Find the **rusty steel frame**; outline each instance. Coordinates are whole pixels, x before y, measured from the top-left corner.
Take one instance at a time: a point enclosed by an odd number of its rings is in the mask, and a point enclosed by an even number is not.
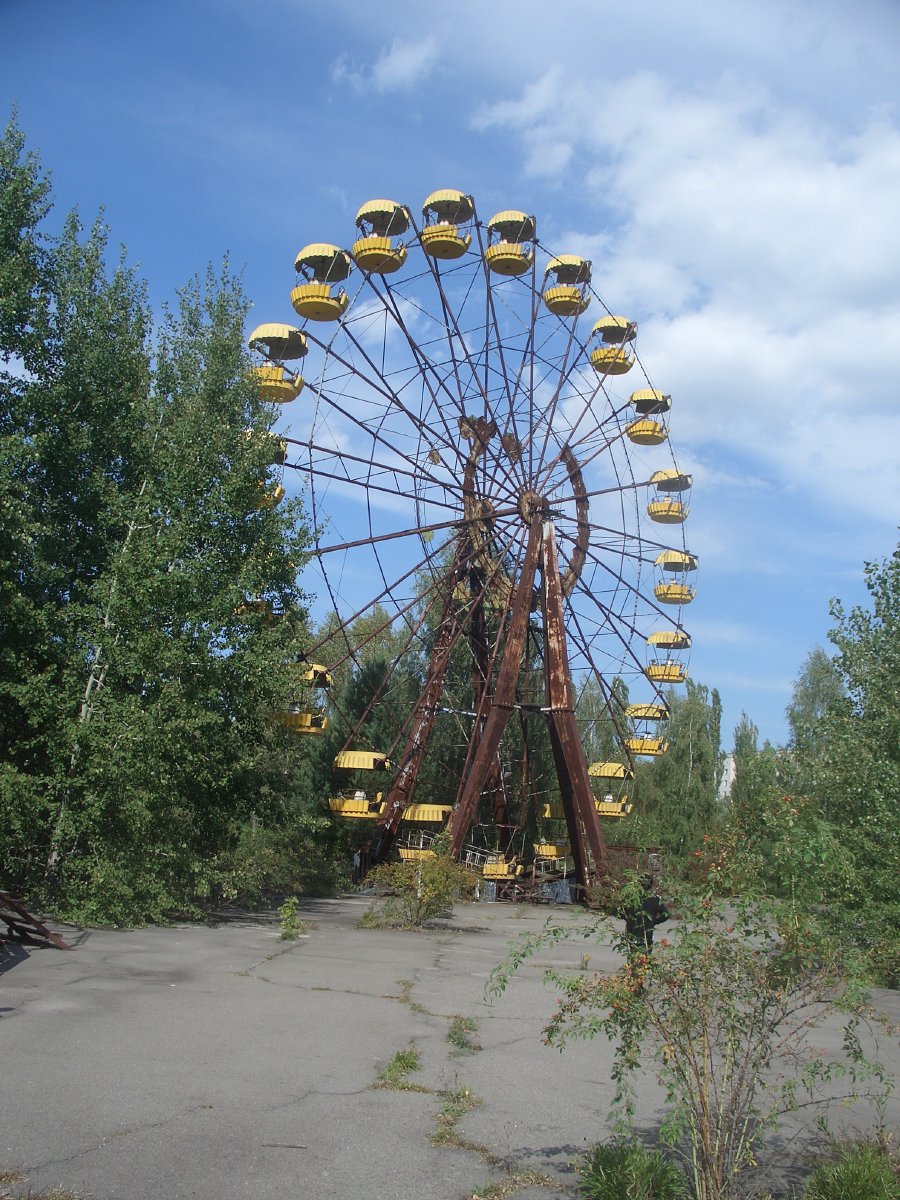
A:
[[[454,588],[464,571],[467,554],[464,542],[460,541],[457,545],[454,561],[448,576],[436,638],[423,691],[415,708],[410,730],[392,783],[385,799],[385,815],[379,819],[379,832],[372,858],[376,862],[383,861],[395,839],[405,808],[411,803],[428,740],[434,726],[452,650],[464,630],[457,618],[453,598]]]
[[[476,714],[472,737],[474,750],[483,734],[485,718],[483,714],[489,709],[492,695],[491,660],[487,638],[484,605],[486,575],[483,570],[477,567],[472,570],[470,577],[470,589],[474,597],[470,615],[469,634],[472,655],[471,686],[473,710]],[[507,799],[499,753],[497,752],[485,782],[485,789],[492,798],[492,807],[495,825],[501,831],[507,822]],[[505,839],[501,836],[501,848],[505,848]]]
[[[460,784],[455,805],[447,824],[451,834],[451,854],[458,856],[475,816],[479,800],[498,752],[502,736],[514,707],[516,683],[519,675],[538,561],[541,536],[540,520],[534,518],[530,527],[521,571],[513,599],[504,651],[497,676],[497,682],[478,745],[467,774]]]
[[[609,873],[608,856],[595,804],[586,758],[575,718],[574,693],[569,669],[563,608],[564,590],[558,562],[554,524],[539,514],[532,519],[522,567],[513,598],[507,635],[494,693],[469,770],[461,782],[448,825],[453,856],[460,854],[497,760],[501,739],[515,706],[516,683],[520,674],[536,575],[540,565],[545,671],[545,711],[557,777],[582,900],[587,898],[592,881]]]
[[[554,524],[549,520],[544,524],[542,539],[542,600],[544,619],[546,712],[554,758],[575,866],[576,878],[585,896],[593,877],[608,875],[608,861],[583,746],[575,717],[574,695],[568,661],[563,604],[563,585],[559,571]],[[587,851],[593,860],[592,866]]]

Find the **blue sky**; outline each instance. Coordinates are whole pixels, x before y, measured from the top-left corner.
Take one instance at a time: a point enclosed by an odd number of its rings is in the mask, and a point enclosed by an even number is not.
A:
[[[113,235],[147,276],[155,303],[225,253],[242,269],[256,320],[289,320],[294,255],[308,241],[351,242],[356,208],[370,197],[390,196],[416,209],[435,188],[456,187],[475,196],[481,214],[514,207],[537,215],[545,245],[592,259],[595,285],[612,309],[638,320],[640,357],[673,398],[672,433],[680,467],[695,475],[687,545],[700,558],[697,599],[684,617],[693,637],[691,675],[722,693],[726,744],[743,709],[774,742],[786,739],[784,708],[808,650],[827,641],[829,597],[863,601],[862,564],[894,550],[900,506],[900,91],[900,6],[891,0],[695,3],[560,0],[556,3],[459,0],[451,6],[306,0],[198,0],[132,5],[103,0],[1,0],[0,91],[53,175],[57,221],[73,203],[89,218],[102,204]]]

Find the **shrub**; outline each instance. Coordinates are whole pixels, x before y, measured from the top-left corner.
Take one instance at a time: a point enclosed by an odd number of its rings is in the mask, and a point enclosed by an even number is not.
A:
[[[279,909],[280,917],[280,935],[282,940],[296,940],[301,932],[305,930],[305,923],[297,916],[298,901],[296,896],[288,896]]]
[[[833,1157],[817,1166],[808,1180],[802,1194],[803,1200],[896,1200],[900,1193],[900,1164],[892,1156],[887,1146],[876,1142],[848,1143],[838,1148]]]
[[[658,1151],[650,1151],[636,1141],[621,1139],[595,1145],[580,1166],[579,1196],[584,1200],[687,1200],[689,1194],[687,1182],[681,1168]]]
[[[448,915],[455,899],[470,897],[473,893],[475,881],[471,873],[447,856],[439,853],[432,857],[412,861],[384,864],[375,868],[366,879],[375,888],[376,900],[360,924],[398,927],[420,927],[432,920]]]
[[[210,903],[253,906],[271,897],[272,893],[313,895],[328,894],[339,882],[335,849],[328,841],[322,820],[298,817],[290,828],[242,825],[233,830],[231,847],[216,856],[208,866]]]
[[[545,1041],[562,1049],[570,1040],[605,1036],[614,1043],[612,1129],[629,1143],[635,1142],[633,1128],[638,1081],[650,1069],[666,1094],[667,1107],[660,1138],[687,1159],[694,1194],[701,1200],[732,1200],[741,1193],[743,1172],[754,1164],[766,1134],[787,1111],[832,1103],[836,1099],[828,1085],[843,1077],[847,1086],[846,1103],[862,1097],[879,1104],[892,1090],[891,1076],[875,1061],[864,1058],[856,1030],[866,1010],[854,980],[842,978],[842,965],[812,934],[793,921],[783,938],[778,931],[778,911],[751,900],[722,903],[709,894],[684,892],[675,900],[682,919],[652,952],[634,954],[621,933],[612,940],[628,959],[616,973],[564,975],[549,969],[544,976],[561,992],[556,1010],[544,1030]],[[568,936],[602,936],[604,922],[548,927],[541,934],[524,939],[494,973],[488,991],[499,995],[512,972],[533,953]],[[808,1054],[809,1034],[830,1014],[842,1011],[845,1017],[843,1055],[830,1059]]]

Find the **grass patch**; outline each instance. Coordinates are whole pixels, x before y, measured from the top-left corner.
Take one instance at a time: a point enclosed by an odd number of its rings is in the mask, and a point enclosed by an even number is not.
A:
[[[478,1155],[490,1168],[505,1170],[505,1163],[485,1146],[462,1137],[458,1130],[458,1124],[462,1117],[482,1103],[467,1087],[444,1093],[442,1107],[436,1119],[436,1127],[429,1138],[431,1144],[440,1147],[451,1147]],[[525,1187],[553,1187],[557,1182],[535,1169],[509,1173],[506,1178],[476,1190],[471,1195],[471,1200],[504,1200]]]
[[[397,1090],[404,1090],[424,1092],[430,1090],[409,1080],[409,1076],[421,1069],[421,1053],[413,1049],[398,1050],[391,1060],[378,1075],[375,1087]]]
[[[397,981],[400,992],[397,998],[399,1002],[408,1006],[411,1012],[424,1015],[431,1015],[425,1007],[419,1003],[412,1000],[412,990],[414,986],[414,982],[410,980],[402,979]]]
[[[364,911],[357,921],[357,928],[362,929],[380,929],[386,927],[386,924],[382,918],[380,913],[371,908]]]
[[[451,1020],[447,1035],[447,1039],[459,1053],[474,1053],[482,1048],[475,1038],[477,1031],[477,1022],[472,1018],[461,1016],[454,1016]]]
[[[516,1172],[503,1181],[495,1182],[473,1192],[471,1200],[503,1200],[514,1195],[519,1189],[526,1187],[544,1187],[548,1188],[557,1186],[558,1182],[538,1171],[532,1170],[527,1170],[523,1172]]]
[[[467,1089],[459,1089],[455,1091],[444,1093],[442,1108],[436,1119],[438,1124],[428,1139],[435,1146],[460,1146],[461,1142],[456,1129],[459,1119],[482,1102]]]
[[[30,1187],[25,1191],[20,1190],[21,1186],[27,1182],[27,1176],[20,1171],[0,1171],[0,1200],[82,1200],[78,1195],[65,1188],[55,1187],[45,1191],[35,1192]],[[16,1188],[15,1192],[7,1191],[8,1186]]]

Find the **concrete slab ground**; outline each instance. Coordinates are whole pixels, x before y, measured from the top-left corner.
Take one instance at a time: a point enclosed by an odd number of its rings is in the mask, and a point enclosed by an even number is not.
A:
[[[587,949],[590,969],[614,969],[620,960],[609,945],[572,941],[529,961],[501,1000],[487,1004],[483,987],[513,940],[566,911],[485,903],[460,906],[441,928],[416,934],[356,928],[369,900],[355,896],[300,903],[309,928],[296,942],[282,942],[276,922],[262,919],[129,931],[60,929],[74,949],[12,950],[0,963],[0,1197],[63,1188],[86,1200],[240,1200],[342,1200],[353,1195],[383,1200],[464,1200],[495,1184],[517,1200],[559,1200],[576,1195],[574,1159],[609,1131],[611,1047],[598,1039],[560,1054],[542,1044],[540,1032],[556,1001],[541,979],[546,966],[578,969]],[[396,1091],[374,1086],[399,1050],[417,1050],[422,1069],[409,1078],[422,1090]],[[431,1141],[449,1097],[465,1092],[481,1101],[457,1121],[454,1146]],[[650,1078],[641,1087],[638,1120],[650,1129],[659,1121],[663,1098]],[[479,1049],[466,1053],[447,1039],[454,1016],[474,1021]],[[816,1032],[816,1052],[831,1053],[839,1039],[837,1025]],[[899,993],[881,992],[878,1001],[895,1023],[900,1021]],[[894,1041],[881,1049],[886,1067],[900,1074],[900,1055]]]

